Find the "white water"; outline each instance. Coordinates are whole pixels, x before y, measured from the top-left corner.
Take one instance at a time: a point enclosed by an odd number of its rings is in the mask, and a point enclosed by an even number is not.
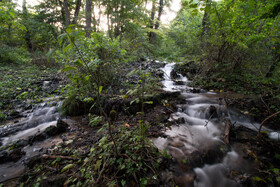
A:
[[[188,157],[192,152],[210,149],[214,146],[224,144],[223,140],[225,124],[220,120],[226,118],[236,125],[242,125],[254,130],[258,130],[260,124],[254,122],[237,111],[231,109],[227,109],[221,102],[218,95],[213,92],[199,93],[191,93],[192,88],[188,86],[189,80],[185,77],[181,76],[176,80],[171,79],[170,74],[175,63],[169,63],[162,69],[165,74],[162,83],[164,86],[163,90],[172,92],[179,91],[186,101],[186,104],[178,105],[178,111],[172,114],[170,120],[175,120],[185,122],[174,126],[165,132],[168,138],[158,138],[153,140],[154,144],[161,150],[165,149],[179,162]],[[244,164],[239,160],[242,160],[241,156],[237,154],[234,150],[232,150],[227,153],[222,162],[211,165],[204,165],[203,167],[194,169],[196,176],[194,186],[201,187],[209,187],[240,186],[236,182],[226,177],[231,168],[242,168]],[[266,128],[261,129],[269,132],[269,137],[273,139],[280,139],[280,135],[278,132],[274,132]],[[211,116],[210,111],[210,106],[216,108],[216,116]],[[185,84],[175,85],[178,81],[182,82]],[[182,118],[185,120],[176,120]]]
[[[9,122],[5,125],[0,128],[0,132],[2,136],[0,139],[2,143],[2,147],[8,146],[7,148],[19,140],[27,140],[31,137],[40,133],[44,132],[45,129],[50,126],[55,126],[59,117],[59,112],[58,114],[57,108],[60,103],[53,102],[50,100],[48,100],[34,108],[32,112],[27,113],[25,118],[18,119],[18,123]],[[61,143],[62,139],[58,137],[53,138],[38,142],[34,142],[33,145],[28,145],[22,148],[22,150],[25,154],[21,159],[16,162],[8,162],[0,165],[0,182],[2,182],[20,175],[24,172],[25,169],[24,162],[28,159],[34,156],[41,154],[41,149],[45,148]],[[14,132],[13,129],[18,129]]]

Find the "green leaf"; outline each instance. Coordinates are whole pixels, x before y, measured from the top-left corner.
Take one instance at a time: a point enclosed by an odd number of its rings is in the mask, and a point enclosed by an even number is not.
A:
[[[121,182],[122,186],[125,186],[126,182],[127,181],[123,180]]]
[[[67,38],[67,33],[64,33],[60,35],[59,34],[58,39],[59,44],[60,46],[65,38],[66,36]]]
[[[153,104],[153,101],[146,101],[148,102],[143,102],[146,104]]]
[[[64,48],[63,49],[63,53],[64,53],[68,50],[72,48],[73,48],[73,44],[72,43],[70,44]]]
[[[69,164],[65,166],[61,171],[61,173],[62,173],[74,167],[74,165],[73,164]]]
[[[94,169],[95,171],[99,170],[102,162],[101,160],[97,160],[96,165],[95,163]]]
[[[66,67],[65,68],[60,71],[63,72],[64,72],[72,70],[76,70],[76,68],[66,65]]]
[[[257,176],[256,176],[252,178],[253,180],[258,181],[262,181],[266,183],[267,182],[263,179]]]
[[[9,14],[14,18],[15,17],[15,13],[12,11],[10,11]]]
[[[66,30],[67,33],[69,34],[73,32],[74,31],[73,27],[75,27],[75,24],[72,24],[68,26]]]
[[[99,94],[101,94],[103,87],[104,86],[99,86]]]
[[[26,27],[23,25],[21,25],[20,28],[20,30],[25,31],[27,31]]]
[[[276,175],[279,175],[279,169],[278,168],[275,168],[271,169]]]
[[[83,64],[81,60],[79,59],[77,59],[72,62],[77,66],[82,66]]]

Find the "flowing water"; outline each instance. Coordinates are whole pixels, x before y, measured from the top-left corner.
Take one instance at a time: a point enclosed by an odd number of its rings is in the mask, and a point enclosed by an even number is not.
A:
[[[60,102],[54,101],[58,98],[53,98],[49,99],[45,99],[45,102],[40,104],[32,109],[23,112],[22,114],[24,117],[20,119],[10,121],[0,127],[0,142],[2,143],[1,150],[6,152],[8,148],[18,144],[24,145],[20,148],[24,153],[23,157],[17,161],[13,162],[7,162],[0,165],[0,182],[2,182],[18,176],[24,172],[25,168],[24,163],[30,158],[37,155],[41,154],[42,148],[46,148],[57,144],[62,142],[61,138],[55,137],[49,138],[41,141],[35,142],[29,142],[33,137],[43,132],[47,127],[51,126],[55,126],[59,117],[58,107],[60,104]]]
[[[163,83],[165,91],[170,91],[172,92],[179,91],[186,102],[186,104],[177,105],[178,111],[172,114],[170,120],[176,121],[178,124],[173,126],[165,132],[168,138],[158,138],[153,140],[155,145],[161,150],[165,149],[169,153],[175,158],[178,165],[182,165],[179,170],[182,170],[181,175],[186,178],[185,181],[192,175],[194,175],[194,186],[204,187],[233,186],[239,186],[238,182],[227,177],[232,169],[246,171],[252,166],[243,159],[239,152],[238,148],[232,148],[224,143],[225,119],[231,120],[229,121],[236,126],[241,125],[254,130],[258,130],[259,124],[252,121],[249,117],[244,115],[236,109],[227,108],[223,103],[219,95],[213,92],[207,92],[201,89],[200,93],[192,93],[193,88],[188,86],[189,80],[181,75],[177,80],[170,79],[171,72],[175,63],[166,64],[162,70],[165,74]],[[199,160],[198,167],[196,167],[190,171],[184,167],[184,164],[188,162],[193,162],[193,160]],[[269,136],[273,139],[277,139],[280,133],[274,132],[266,128],[262,129],[269,132]],[[193,159],[196,154],[195,153],[206,154],[208,158]],[[185,183],[181,183],[182,186],[187,186],[190,184]],[[203,160],[202,165],[200,160]]]

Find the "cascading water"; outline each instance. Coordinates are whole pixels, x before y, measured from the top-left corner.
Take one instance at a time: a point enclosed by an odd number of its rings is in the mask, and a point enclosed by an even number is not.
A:
[[[246,170],[249,164],[239,155],[238,151],[231,148],[223,142],[225,127],[225,123],[223,119],[228,119],[237,126],[240,125],[256,130],[259,128],[259,124],[251,121],[250,119],[234,109],[227,109],[225,105],[222,104],[218,94],[211,92],[190,93],[194,89],[188,86],[189,82],[187,78],[180,75],[178,79],[176,80],[171,79],[171,72],[175,63],[166,64],[162,70],[165,74],[162,83],[165,91],[179,91],[186,102],[186,104],[177,105],[178,111],[172,114],[170,119],[179,123],[178,125],[175,125],[165,132],[168,138],[158,138],[153,140],[154,144],[161,150],[165,149],[175,158],[178,165],[188,162],[192,162],[192,158],[191,155],[195,155],[196,152],[208,154],[208,158],[200,159],[204,161],[201,166],[195,166],[192,171],[195,176],[191,184],[183,183],[182,186],[192,185],[201,187],[234,186],[240,186],[237,182],[227,177],[232,169],[239,170]],[[273,132],[266,128],[262,129],[268,131],[271,138],[275,138],[278,134],[277,132]],[[186,178],[185,182],[190,175],[190,174],[182,172],[181,175]],[[212,150],[217,151],[217,153],[210,152]],[[180,86],[175,83],[180,81]],[[184,170],[181,166],[180,170]]]
[[[25,168],[23,164],[27,159],[36,155],[40,154],[40,150],[43,148],[60,143],[62,140],[58,138],[47,139],[39,142],[33,143],[28,142],[33,137],[41,133],[50,126],[55,126],[59,117],[59,113],[57,109],[61,102],[54,101],[58,98],[49,98],[51,99],[46,99],[44,103],[42,103],[30,110],[23,112],[23,118],[9,122],[0,127],[0,137],[1,147],[0,151],[7,152],[7,148],[11,147],[13,145],[22,144],[23,146],[21,149],[25,154],[22,158],[15,162],[5,162],[1,161],[0,168],[0,182],[2,182],[12,178],[18,176],[23,172]]]

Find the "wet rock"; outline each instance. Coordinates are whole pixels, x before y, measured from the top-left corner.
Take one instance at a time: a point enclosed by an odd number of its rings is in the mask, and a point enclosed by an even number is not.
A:
[[[25,152],[20,149],[14,149],[9,155],[9,161],[11,161],[15,162],[19,160],[24,154],[25,156]]]
[[[219,147],[220,146],[217,146],[204,152],[203,156],[202,157],[204,163],[211,164],[217,163],[221,161],[224,155],[224,154]]]
[[[200,89],[198,88],[194,88],[190,91],[193,93],[200,93]]]
[[[211,105],[209,108],[209,114],[210,116],[209,117],[213,118],[217,118],[218,117],[217,112],[217,110],[215,106]]]
[[[177,177],[174,177],[174,182],[175,180],[176,185],[181,186],[194,186],[195,175],[192,172],[191,174],[187,174],[181,175]]]
[[[49,126],[49,127],[44,130],[46,131],[44,131],[47,135],[52,136],[59,134],[59,131],[57,127],[55,126]]]
[[[60,119],[57,121],[57,123],[58,133],[62,133],[66,131],[69,126],[66,122]]]
[[[8,154],[8,152],[7,151],[4,151],[0,152],[0,164],[2,164],[9,161]]]
[[[180,124],[184,124],[185,122],[185,118],[183,117],[179,118],[176,120],[176,123]]]
[[[163,78],[164,76],[164,72],[162,70],[158,69],[157,71],[156,69],[155,75],[160,78]]]
[[[67,128],[68,130],[69,125],[64,121],[60,119],[57,122],[56,126],[51,126],[45,129],[47,130],[43,131],[48,135],[50,136],[54,136],[61,133],[66,132]],[[38,138],[40,138],[39,136]]]
[[[185,85],[185,82],[183,81],[175,81],[175,84],[178,85]]]
[[[188,162],[190,165],[190,166],[194,168],[195,167],[199,167],[203,166],[203,160],[200,152],[199,151],[195,151],[191,153],[188,157]]]
[[[28,142],[31,146],[34,142],[38,141],[42,141],[46,139],[47,137],[45,133],[42,133],[29,137]]]
[[[176,79],[180,77],[178,73],[177,73],[175,69],[173,69],[170,74],[170,75],[172,79]]]

